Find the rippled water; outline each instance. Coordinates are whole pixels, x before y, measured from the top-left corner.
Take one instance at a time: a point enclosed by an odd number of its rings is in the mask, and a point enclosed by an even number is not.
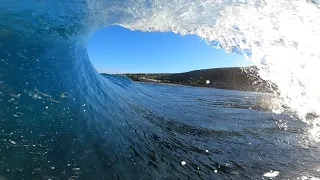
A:
[[[0,171],[3,179],[176,179],[261,179],[263,175],[271,170],[280,172],[278,178],[317,177],[319,173],[319,145],[308,139],[309,135],[305,124],[289,113],[275,114],[263,107],[262,100],[273,96],[269,94],[180,86],[136,83],[122,77],[107,76],[105,80],[116,83],[114,87],[122,98],[127,101],[111,112],[107,109],[100,109],[97,113],[93,111],[96,107],[85,104],[71,110],[66,110],[71,108],[70,104],[59,104],[54,107],[46,106],[47,102],[38,107],[25,106],[29,113],[14,113],[10,111],[10,105],[14,105],[20,98],[8,102],[5,112],[1,111],[1,158]],[[27,114],[33,113],[28,122],[22,120],[31,116]],[[39,96],[44,99],[45,95],[38,92]]]

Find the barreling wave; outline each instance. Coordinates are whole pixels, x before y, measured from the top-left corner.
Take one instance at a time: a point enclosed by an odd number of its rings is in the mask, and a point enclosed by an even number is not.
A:
[[[181,34],[195,34],[204,39],[208,44],[217,48],[223,48],[228,52],[241,53],[259,68],[261,77],[276,84],[279,89],[279,96],[285,104],[298,114],[301,120],[314,125],[312,130],[313,136],[318,137],[318,129],[320,109],[320,86],[318,82],[320,53],[318,47],[320,40],[320,10],[318,1],[300,0],[170,0],[127,0],[121,1],[91,0],[49,1],[39,0],[27,0],[23,1],[1,0],[0,13],[0,111],[2,134],[7,150],[1,152],[6,163],[3,167],[9,170],[2,174],[23,178],[16,174],[20,170],[33,177],[44,169],[59,170],[73,168],[62,177],[79,176],[78,167],[84,165],[79,163],[93,164],[81,172],[84,179],[97,177],[90,170],[100,173],[100,178],[109,177],[128,179],[138,177],[135,175],[146,173],[144,179],[149,177],[162,178],[164,173],[170,178],[177,178],[177,171],[189,179],[188,169],[176,169],[166,158],[178,161],[186,157],[187,152],[181,153],[176,149],[180,147],[199,154],[203,154],[204,143],[190,145],[177,139],[174,132],[160,136],[156,132],[161,131],[161,127],[168,126],[164,117],[163,124],[153,120],[161,118],[157,109],[157,103],[152,101],[145,89],[127,79],[101,77],[92,66],[88,57],[86,48],[89,37],[98,29],[111,25],[120,25],[132,30],[153,31],[170,31]],[[256,172],[246,173],[233,172],[219,159],[211,166],[205,166],[200,174],[192,169],[192,175],[202,178],[210,178],[215,170],[221,167],[223,172],[238,173],[239,177],[256,177]],[[130,160],[132,154],[144,162],[128,170],[123,164],[135,163]],[[243,171],[253,164],[246,166],[241,161],[232,163],[239,171]],[[225,157],[237,156],[231,147]],[[233,135],[243,137],[237,133],[221,131],[221,134]],[[154,168],[145,173],[146,163]],[[159,161],[164,162],[165,168],[159,168]],[[139,95],[147,99],[143,101],[136,100]],[[190,128],[178,124],[179,129]],[[22,149],[17,150],[16,147],[27,147],[28,150]],[[18,139],[26,143],[17,144]],[[169,155],[171,150],[176,150],[174,154]],[[15,167],[15,171],[10,171],[10,167]],[[23,167],[31,160],[34,162]],[[154,129],[145,133],[145,129]],[[147,121],[154,121],[151,126]],[[53,173],[46,170],[46,174]],[[148,158],[153,160],[145,162]]]
[[[276,83],[281,92],[281,96],[287,104],[303,118],[309,113],[320,114],[319,103],[319,85],[317,81],[317,70],[319,55],[317,47],[320,38],[319,3],[315,1],[298,0],[294,1],[280,1],[249,0],[223,1],[219,0],[193,1],[180,0],[172,1],[156,1],[128,0],[120,2],[113,1],[91,0],[60,2],[28,1],[22,3],[3,0],[2,13],[2,24],[10,27],[2,29],[2,36],[10,34],[11,28],[45,37],[59,37],[69,42],[85,44],[92,33],[99,28],[110,25],[117,24],[133,30],[152,31],[170,31],[181,34],[196,34],[207,41],[209,45],[224,49],[229,52],[242,53],[259,67],[261,76],[265,79]],[[23,4],[24,8],[19,8]]]

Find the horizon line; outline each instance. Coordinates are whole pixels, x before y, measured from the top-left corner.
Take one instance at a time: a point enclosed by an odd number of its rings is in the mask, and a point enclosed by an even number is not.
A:
[[[102,74],[110,74],[114,75],[131,74],[174,74],[190,72],[195,71],[201,70],[216,69],[233,68],[243,68],[254,67],[258,67],[254,65],[250,65],[252,66],[230,66],[218,67],[202,69],[197,69],[188,71],[178,72],[132,72],[116,73],[100,72],[97,73]]]

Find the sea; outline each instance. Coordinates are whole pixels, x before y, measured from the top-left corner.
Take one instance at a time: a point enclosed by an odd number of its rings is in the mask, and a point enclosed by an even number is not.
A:
[[[318,81],[319,74],[320,10],[319,1],[291,0],[276,0],[272,1],[258,0],[147,0],[72,0],[64,1],[26,0],[22,1],[8,0],[0,0],[0,180],[74,180],[139,179],[143,180],[172,179],[320,179],[320,87]],[[132,30],[166,32],[170,31],[181,35],[196,34],[214,48],[224,48],[228,53],[240,53],[257,66],[261,77],[277,85],[278,90],[270,94],[158,84],[137,83],[124,76],[111,75],[101,76],[91,64],[87,51],[87,43],[93,33],[99,29],[113,25],[118,25]]]

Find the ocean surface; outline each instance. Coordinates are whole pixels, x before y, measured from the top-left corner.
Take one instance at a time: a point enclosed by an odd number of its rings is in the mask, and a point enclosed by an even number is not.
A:
[[[182,86],[136,83],[124,77],[111,76],[104,77],[103,81],[114,83],[113,87],[116,91],[114,95],[119,100],[106,109],[104,105],[109,103],[102,98],[101,107],[94,103],[71,104],[59,102],[52,103],[53,98],[37,90],[32,96],[38,107],[26,104],[21,107],[23,95],[13,95],[7,100],[2,99],[6,104],[6,108],[2,108],[1,115],[1,132],[0,137],[2,144],[0,151],[1,157],[0,172],[2,179],[261,179],[269,171],[280,172],[276,179],[293,179],[305,177],[315,177],[319,176],[320,160],[320,145],[308,139],[309,134],[305,123],[301,122],[291,113],[274,114],[262,103],[274,95],[258,93]]]
[[[22,1],[0,0],[0,180],[23,180],[92,179],[96,180],[115,179],[225,179],[319,179],[320,172],[320,97],[319,70],[320,14],[319,1],[291,0],[276,0],[272,1],[254,0],[173,0],[125,0],[119,1],[109,0],[72,0],[64,1],[26,0]],[[271,94],[267,94],[178,86],[136,83],[125,77],[119,76],[101,76],[92,65],[87,53],[87,43],[93,32],[111,25],[119,25],[131,30],[152,31],[170,31],[181,34],[196,34],[214,48],[224,48],[227,52],[242,54],[260,69],[259,74],[263,79],[273,81],[278,87],[278,92]]]

